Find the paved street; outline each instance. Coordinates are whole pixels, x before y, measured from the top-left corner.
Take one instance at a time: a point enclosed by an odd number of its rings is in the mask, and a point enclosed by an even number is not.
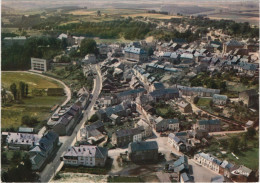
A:
[[[214,176],[220,175],[206,168],[201,166],[196,163],[195,162],[193,159],[189,159],[188,162],[190,163],[188,164],[192,166],[193,175],[192,173],[192,175],[194,178],[194,182],[211,182],[211,178],[216,177]]]
[[[64,141],[64,142],[57,153],[56,156],[53,161],[46,165],[46,166],[42,172],[40,174],[40,181],[43,182],[48,182],[53,178],[54,174],[54,172],[57,173],[62,167],[64,162],[60,161],[60,157],[63,155],[68,148],[69,146],[73,145],[76,141],[76,135],[78,135],[78,133],[81,127],[82,127],[89,117],[89,113],[91,112],[92,108],[96,101],[98,97],[102,87],[102,81],[101,74],[99,68],[97,68],[98,73],[96,76],[93,89],[93,96],[91,102],[85,112],[82,119],[78,125],[75,128],[72,134],[68,138],[68,139]],[[62,138],[62,142],[64,140],[63,136]]]

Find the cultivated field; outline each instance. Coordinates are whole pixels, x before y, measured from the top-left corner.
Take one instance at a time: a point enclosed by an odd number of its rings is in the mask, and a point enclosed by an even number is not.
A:
[[[35,125],[36,128],[40,128],[44,124],[44,120],[46,120],[50,115],[50,110],[54,105],[59,104],[65,99],[65,96],[59,96],[61,97],[53,96],[32,96],[32,89],[44,89],[51,88],[64,87],[57,82],[46,78],[36,75],[28,73],[16,72],[2,72],[2,87],[6,88],[6,90],[10,90],[10,86],[12,83],[16,83],[18,89],[19,87],[19,82],[22,81],[29,85],[29,93],[28,97],[23,99],[19,102],[15,103],[11,102],[2,107],[1,111],[2,115],[1,120],[2,124],[2,128],[8,128],[12,127],[16,128],[21,125],[21,118],[26,115],[37,117],[40,123]]]

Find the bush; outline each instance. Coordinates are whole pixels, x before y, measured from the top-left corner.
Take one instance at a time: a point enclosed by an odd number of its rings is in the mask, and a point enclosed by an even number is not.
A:
[[[27,115],[26,115],[22,117],[22,124],[23,124],[29,127],[33,127],[37,125],[39,122],[37,118],[35,117],[31,117]]]
[[[98,120],[98,118],[97,114],[94,114],[94,116],[93,114],[89,120],[89,122],[94,122]]]

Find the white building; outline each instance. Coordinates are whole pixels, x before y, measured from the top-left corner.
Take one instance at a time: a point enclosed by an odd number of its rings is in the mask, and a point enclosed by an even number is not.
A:
[[[206,154],[202,152],[203,153],[199,153],[195,155],[194,156],[194,160],[200,164],[204,167],[214,171],[217,173],[219,173],[220,166],[222,162],[222,161],[218,159],[212,155],[210,154]]]
[[[48,69],[49,65],[49,61],[44,59],[35,58],[31,58],[31,69],[34,70],[38,71],[42,71],[46,72]]]
[[[229,98],[225,95],[214,94],[212,100],[213,98],[213,103],[217,105],[226,105],[228,99]]]
[[[40,141],[41,137],[40,135],[34,134],[22,133],[18,133],[8,132],[7,134],[6,141],[8,145],[8,148],[13,149],[18,149],[29,150],[31,148]]]
[[[180,151],[184,151],[186,148],[186,146],[179,137],[176,136],[172,133],[171,132],[168,136],[168,143],[169,143],[172,148],[173,146],[176,150]]]
[[[104,166],[106,162],[108,154],[108,152],[106,148],[95,146],[86,145],[82,145],[78,147],[73,146],[69,148],[66,152],[63,157],[64,164],[75,166],[79,166],[79,165],[92,167],[97,166]]]

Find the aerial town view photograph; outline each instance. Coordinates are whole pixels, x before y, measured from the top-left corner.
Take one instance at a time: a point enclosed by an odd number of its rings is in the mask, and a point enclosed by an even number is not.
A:
[[[259,0],[78,0],[1,0],[1,182],[34,182],[69,183],[152,182],[156,183],[187,182],[195,183],[204,182],[259,182],[259,8]]]

